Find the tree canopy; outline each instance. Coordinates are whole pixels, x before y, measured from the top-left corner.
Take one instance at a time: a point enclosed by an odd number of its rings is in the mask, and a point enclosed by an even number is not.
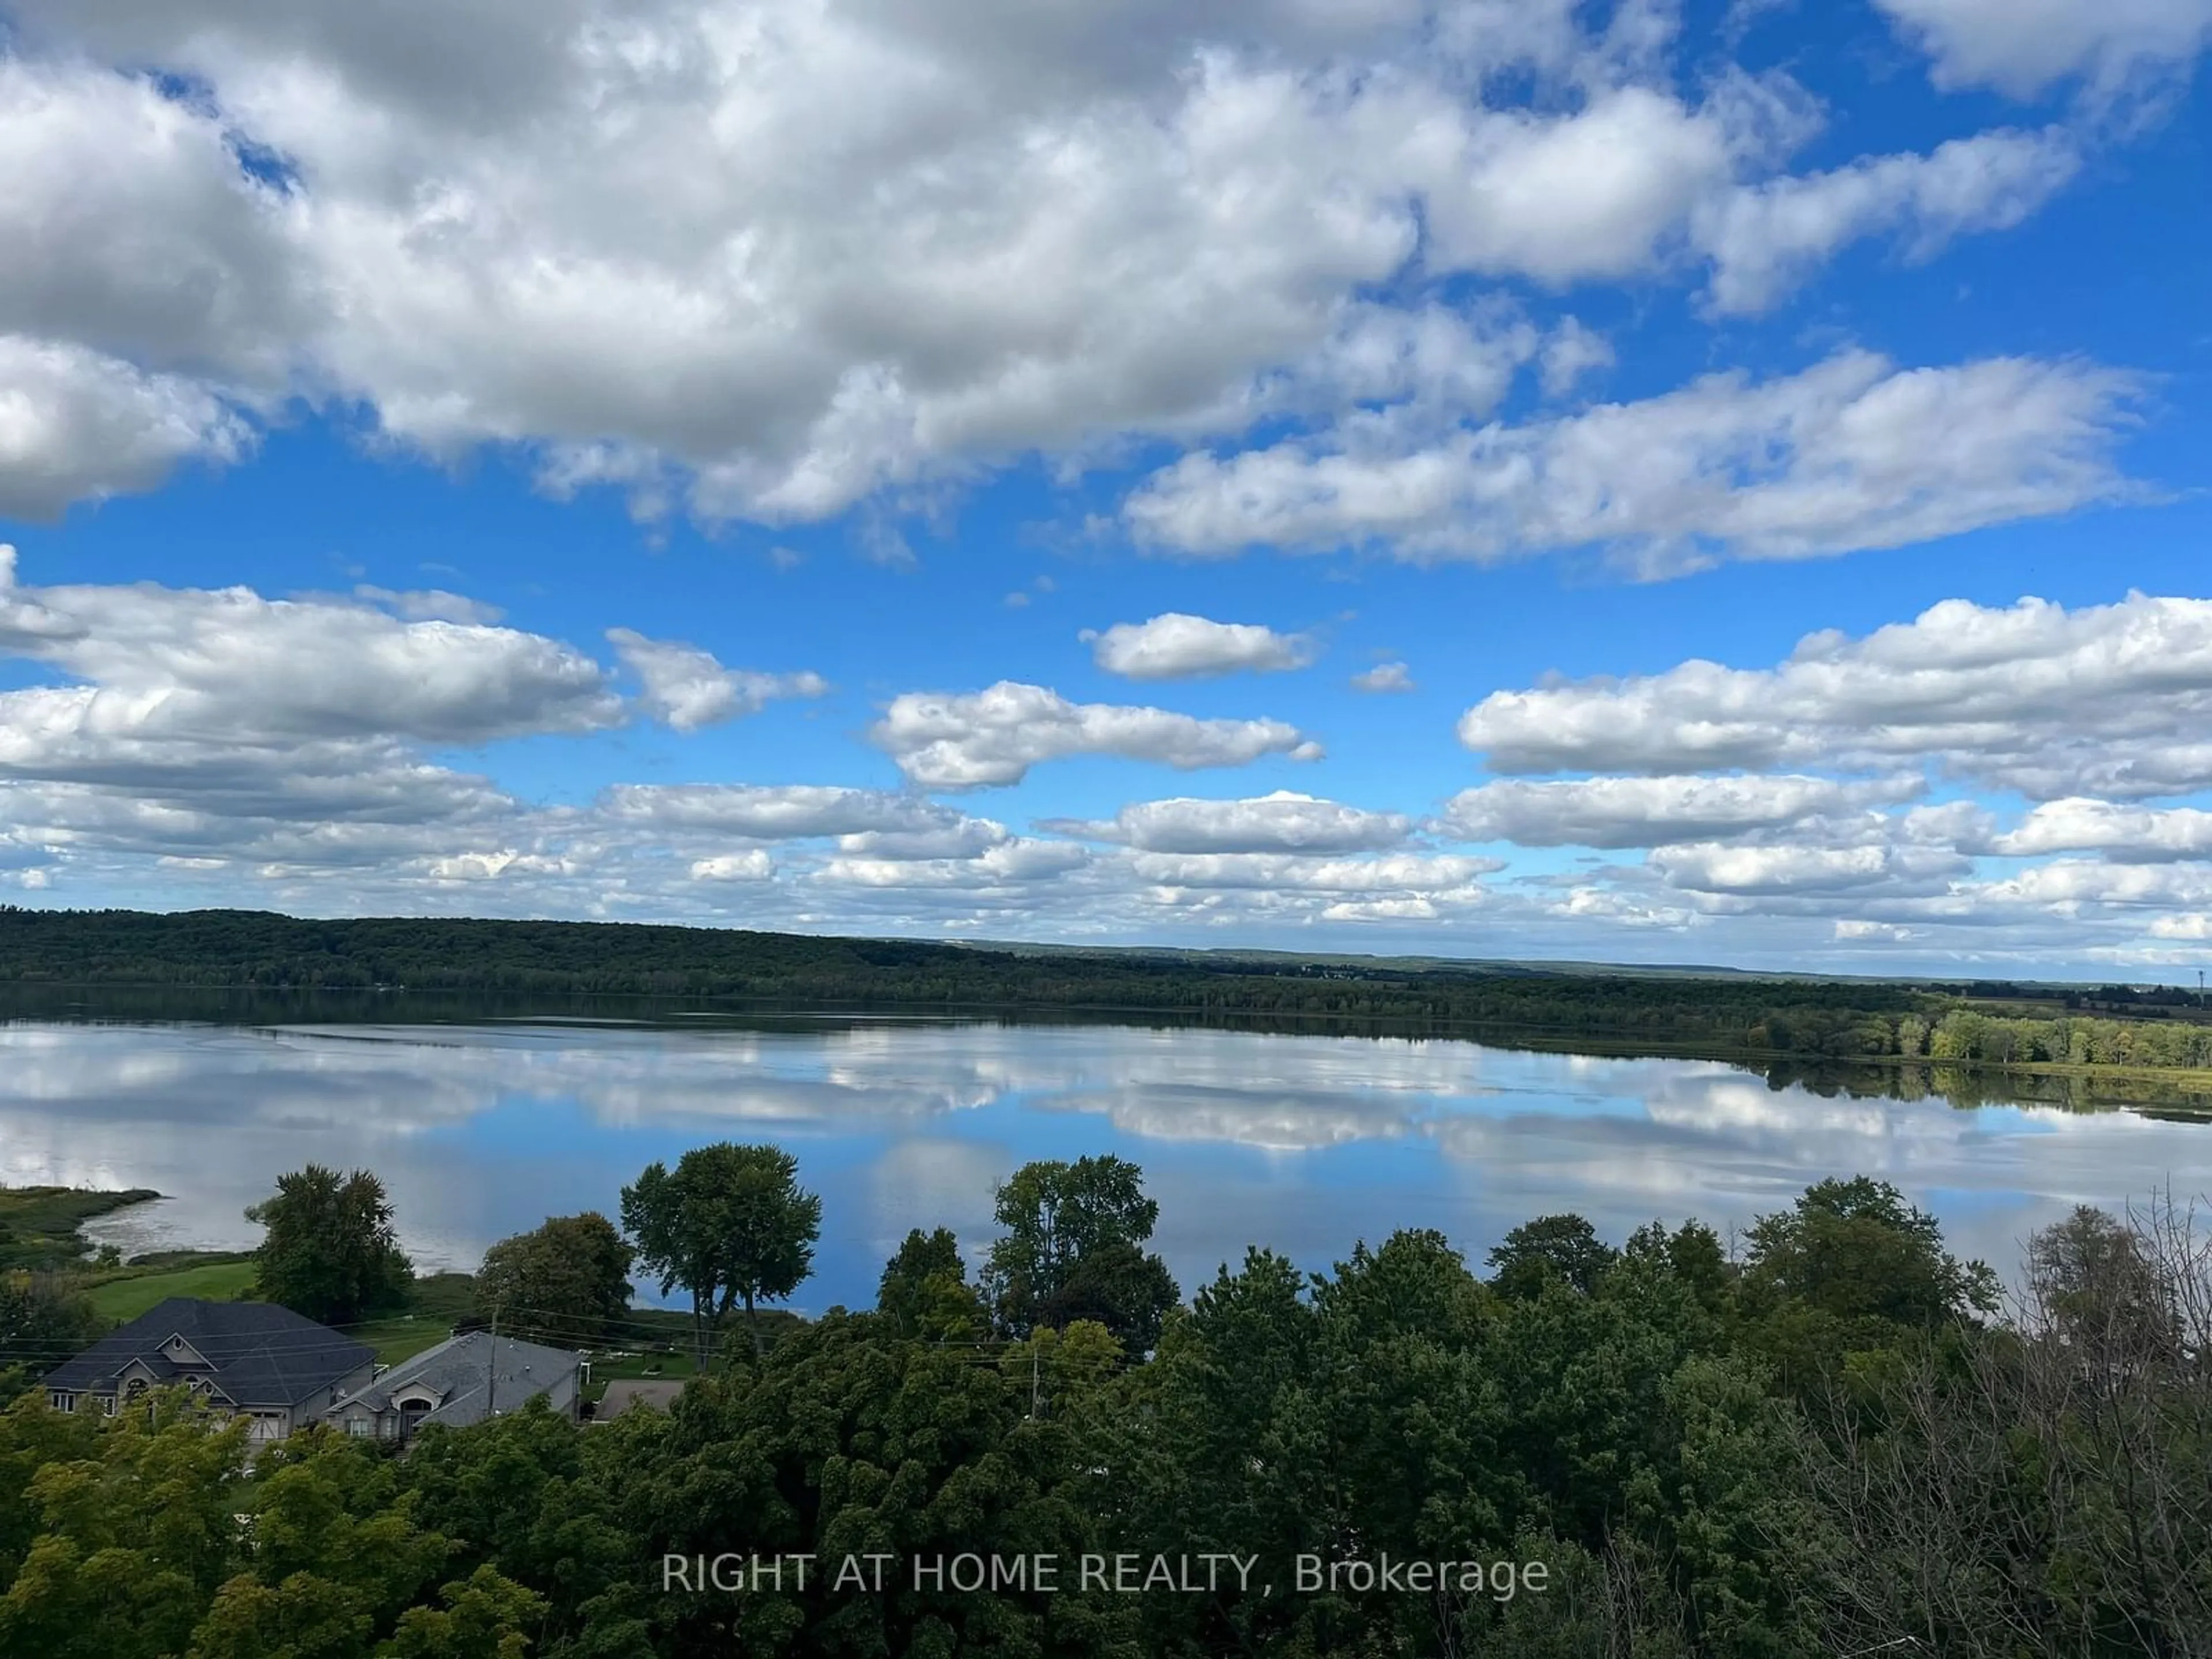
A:
[[[1573,1213],[1543,1216],[1514,1227],[1488,1255],[1487,1264],[1493,1271],[1492,1285],[1503,1295],[1527,1297],[1539,1293],[1547,1280],[1554,1279],[1585,1294],[1590,1293],[1617,1258],[1617,1253],[1603,1242],[1589,1219]]]
[[[1146,1352],[1158,1339],[1163,1318],[1180,1294],[1163,1262],[1142,1250],[1158,1220],[1158,1204],[1144,1194],[1140,1168],[1118,1157],[1107,1155],[1026,1164],[997,1190],[994,1214],[1005,1233],[990,1249],[985,1287],[1000,1327],[1016,1337],[1086,1319],[1103,1324],[1133,1352]]]
[[[809,1276],[821,1220],[821,1200],[799,1187],[796,1158],[775,1146],[723,1143],[690,1149],[671,1171],[656,1161],[622,1193],[622,1217],[642,1267],[659,1274],[663,1294],[680,1285],[691,1295],[696,1347],[702,1364],[711,1353],[715,1334],[732,1309],[743,1305],[756,1351],[763,1346],[757,1304],[786,1299]]]
[[[877,1309],[898,1335],[939,1341],[975,1340],[983,1334],[988,1318],[979,1293],[968,1283],[965,1264],[956,1237],[949,1229],[939,1227],[927,1234],[918,1228],[912,1230],[885,1267],[879,1282]]]
[[[1157,1215],[1139,1170],[1111,1158],[1027,1166],[1001,1188],[994,1282],[1031,1298],[1026,1330],[994,1329],[948,1229],[914,1230],[886,1263],[875,1310],[791,1322],[788,1334],[717,1356],[667,1412],[580,1426],[538,1403],[470,1428],[426,1427],[400,1458],[318,1429],[265,1449],[249,1473],[243,1431],[176,1390],[137,1410],[64,1414],[34,1389],[0,1413],[0,1651],[58,1659],[1810,1659],[1832,1653],[1925,1652],[1959,1659],[2188,1659],[2212,1629],[2212,1248],[2185,1206],[2076,1211],[2028,1241],[2020,1297],[2001,1309],[1986,1271],[1896,1189],[1875,1178],[1825,1181],[1754,1222],[1740,1255],[1697,1220],[1651,1222],[1616,1244],[1583,1218],[1557,1214],[1510,1230],[1488,1255],[1486,1281],[1446,1234],[1402,1228],[1320,1270],[1258,1246],[1160,1311],[1140,1344],[1079,1310],[1087,1297],[1129,1324],[1116,1277],[1146,1261]],[[773,1147],[699,1148],[672,1170],[647,1170],[635,1224],[666,1227],[659,1260],[698,1251],[701,1304],[733,1307],[732,1271],[811,1237],[820,1209],[798,1188],[796,1164]],[[1254,1571],[1127,1594],[1079,1574],[1084,1557],[1177,1563],[1233,1553]],[[1334,1567],[1385,1560],[1483,1563],[1485,1577],[1427,1590]],[[753,1256],[728,1242],[747,1215],[783,1218]],[[787,1564],[723,1587],[702,1578],[717,1560]]]
[[[367,1448],[321,1431],[264,1451],[249,1474],[244,1419],[220,1424],[180,1390],[164,1390],[145,1411],[118,1412],[112,1419],[57,1414],[32,1395],[0,1417],[0,1653],[50,1659],[521,1659],[546,1606],[538,1594],[485,1565],[458,1582],[447,1577],[453,1541],[419,1524],[400,1472]]]
[[[380,1179],[366,1170],[346,1174],[313,1163],[303,1170],[278,1177],[276,1194],[247,1209],[246,1218],[267,1230],[254,1255],[257,1291],[263,1297],[325,1324],[348,1323],[400,1304],[413,1275],[411,1265],[398,1243],[392,1208]]]
[[[572,1216],[550,1218],[537,1229],[499,1241],[489,1248],[475,1278],[476,1302],[485,1315],[499,1317],[503,1329],[561,1346],[577,1347],[605,1340],[628,1312],[634,1288],[628,1277],[635,1252],[610,1220],[593,1211]]]

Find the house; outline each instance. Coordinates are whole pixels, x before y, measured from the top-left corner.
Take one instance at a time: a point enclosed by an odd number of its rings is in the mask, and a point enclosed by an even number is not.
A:
[[[552,1410],[575,1419],[583,1386],[583,1357],[580,1354],[477,1330],[459,1334],[362,1382],[326,1407],[324,1419],[349,1435],[404,1442],[426,1423],[463,1427],[518,1408],[532,1397],[543,1395]]]
[[[274,1304],[172,1297],[123,1326],[43,1379],[50,1402],[58,1411],[95,1409],[112,1415],[118,1404],[155,1388],[181,1385],[219,1408],[251,1419],[250,1439],[257,1444],[276,1441],[318,1419],[337,1400],[368,1383],[375,1373],[373,1349]]]
[[[648,1409],[666,1413],[684,1388],[683,1380],[619,1379],[610,1382],[593,1413],[593,1422],[605,1422],[634,1409]]]

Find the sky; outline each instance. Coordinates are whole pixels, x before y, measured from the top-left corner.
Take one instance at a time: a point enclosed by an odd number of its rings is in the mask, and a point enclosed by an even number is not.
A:
[[[2212,958],[2212,520],[2209,0],[0,0],[0,901],[39,906],[591,918],[878,934],[2189,982]]]

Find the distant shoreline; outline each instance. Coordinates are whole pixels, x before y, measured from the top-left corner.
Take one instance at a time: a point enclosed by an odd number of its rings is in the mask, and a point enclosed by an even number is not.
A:
[[[99,1189],[48,1185],[0,1186],[0,1270],[49,1271],[79,1267],[96,1247],[82,1231],[87,1224],[129,1207],[167,1196],[151,1188]]]
[[[1534,1050],[1704,1059],[1787,1073],[1940,1068],[1946,1078],[2079,1085],[2083,1094],[2158,1095],[2190,1110],[2212,1110],[2212,1008],[2200,993],[2117,986],[2073,988],[1978,981],[1963,984],[1688,974],[1632,968],[1224,952],[1000,946],[631,924],[386,918],[308,921],[259,911],[76,912],[0,908],[0,1017],[196,1018],[215,1000],[221,1018],[272,1024],[315,1005],[371,1009],[383,1019],[443,1018],[458,1001],[514,1018],[560,1017],[556,1002],[626,1014],[650,1007],[702,1014],[1058,1019],[1462,1038]]]

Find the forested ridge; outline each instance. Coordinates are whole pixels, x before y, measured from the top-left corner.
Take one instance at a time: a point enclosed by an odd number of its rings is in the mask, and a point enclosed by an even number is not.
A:
[[[2212,1069],[2212,1029],[2197,994],[2176,989],[1662,976],[1646,971],[1431,965],[1186,953],[1022,951],[1018,948],[632,924],[429,919],[298,920],[262,911],[76,912],[0,908],[0,985],[214,988],[679,997],[866,1007],[1112,1011],[1383,1022],[1429,1029],[1473,1026],[1741,1053],[1978,1066]]]

